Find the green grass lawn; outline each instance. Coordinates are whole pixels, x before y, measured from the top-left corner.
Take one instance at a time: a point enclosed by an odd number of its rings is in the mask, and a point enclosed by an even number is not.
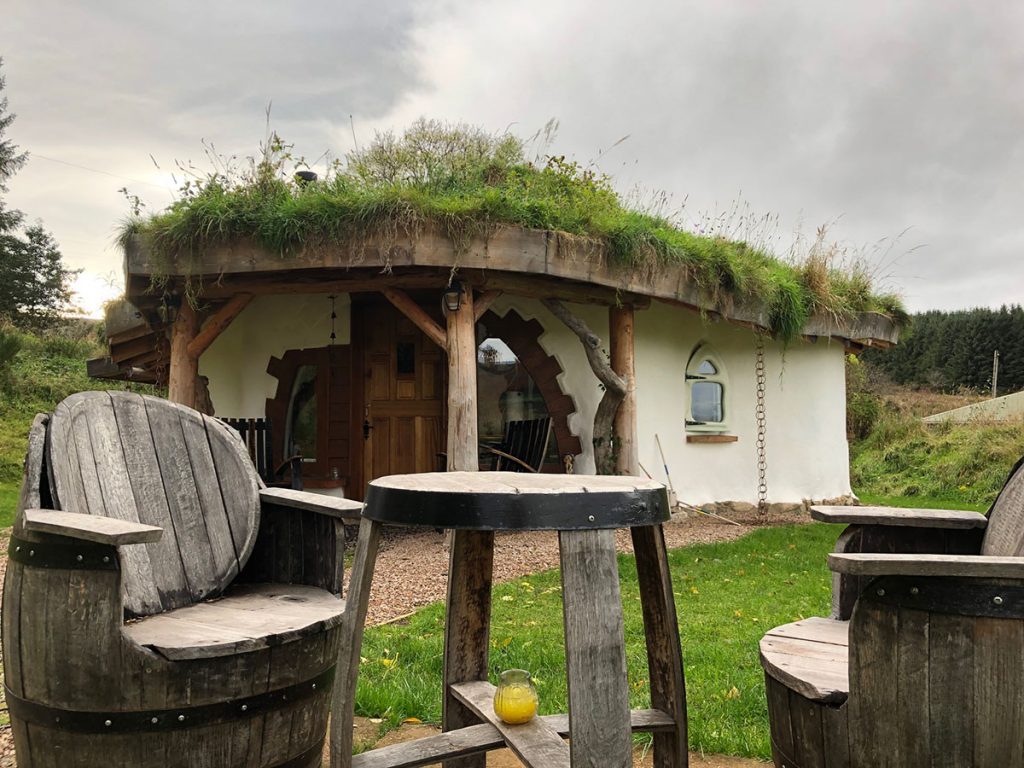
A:
[[[685,662],[691,749],[769,758],[769,737],[762,673],[758,657],[758,642],[766,629],[811,615],[827,615],[830,597],[830,579],[825,560],[841,528],[817,524],[761,529],[736,542],[695,546],[673,551],[670,556]],[[381,717],[391,726],[409,717],[438,723],[441,709],[440,689],[443,634],[443,605],[435,603],[399,624],[366,629],[357,697],[357,713]],[[537,680],[542,713],[566,712],[562,609],[559,572],[550,571],[495,587],[491,635],[491,679],[496,683],[499,670],[515,667],[529,669]],[[650,706],[642,622],[635,566],[632,557],[622,556],[620,562],[632,707]]]
[[[858,493],[858,497],[863,505],[870,506],[888,506],[908,508],[937,509],[945,509],[974,511],[986,513],[991,503],[985,502],[973,503],[955,499],[941,499],[931,498],[887,496],[864,493]]]
[[[5,528],[10,527],[13,523],[21,484],[13,482],[0,482],[0,528]]]

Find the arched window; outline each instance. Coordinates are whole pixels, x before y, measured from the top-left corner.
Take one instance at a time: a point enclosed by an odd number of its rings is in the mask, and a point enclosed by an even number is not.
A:
[[[692,354],[686,368],[687,407],[686,424],[687,431],[696,432],[721,432],[726,429],[727,409],[727,375],[720,358],[709,345],[701,344]]]

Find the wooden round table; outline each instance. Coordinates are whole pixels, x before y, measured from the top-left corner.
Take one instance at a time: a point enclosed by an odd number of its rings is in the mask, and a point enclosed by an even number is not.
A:
[[[362,753],[352,758],[351,765],[360,768],[397,768],[444,760],[445,768],[484,768],[486,750],[508,746],[531,768],[629,768],[632,764],[632,730],[653,731],[655,766],[678,768],[687,764],[686,715],[682,656],[662,525],[670,515],[667,492],[662,484],[633,477],[526,474],[501,472],[453,472],[393,476],[373,480],[368,489],[352,581],[370,585],[380,525],[424,526],[452,530],[445,633],[443,734]],[[539,717],[524,725],[505,725],[493,712],[494,687],[487,681],[494,532],[500,530],[557,530],[562,573],[569,714]],[[630,528],[636,557],[647,649],[652,709],[630,711],[622,611],[614,532],[621,528]]]

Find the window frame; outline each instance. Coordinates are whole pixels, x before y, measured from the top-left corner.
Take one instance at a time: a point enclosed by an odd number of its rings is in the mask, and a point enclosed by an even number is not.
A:
[[[698,344],[688,359],[684,374],[686,389],[686,409],[684,418],[685,430],[689,433],[707,433],[718,434],[727,432],[729,427],[730,406],[729,397],[730,390],[728,374],[720,356],[710,344],[703,342]],[[692,413],[693,401],[693,385],[699,382],[708,382],[720,384],[721,390],[722,421],[704,422],[695,420]],[[713,374],[698,373],[698,369],[707,360],[717,371]]]

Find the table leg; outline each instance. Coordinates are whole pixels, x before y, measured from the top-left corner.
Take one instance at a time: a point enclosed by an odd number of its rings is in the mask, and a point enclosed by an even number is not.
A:
[[[688,765],[687,720],[684,673],[676,610],[662,525],[636,527],[631,529],[640,590],[647,648],[652,707],[663,711],[674,719],[676,725],[671,731],[655,731],[653,745],[654,768],[684,768]]]
[[[572,768],[632,768],[632,746],[622,607],[613,530],[559,531],[563,594]]]
[[[363,633],[368,607],[368,600],[380,535],[381,523],[364,518],[361,522],[342,622],[342,630],[333,693],[330,726],[330,768],[349,768],[352,759],[354,704]]]
[[[444,659],[444,688],[442,722],[444,732],[480,723],[479,718],[467,707],[455,698],[449,688],[450,684],[488,679],[489,636],[494,533],[490,531],[455,530],[451,540],[446,616]],[[443,761],[444,768],[485,768],[486,754]]]

